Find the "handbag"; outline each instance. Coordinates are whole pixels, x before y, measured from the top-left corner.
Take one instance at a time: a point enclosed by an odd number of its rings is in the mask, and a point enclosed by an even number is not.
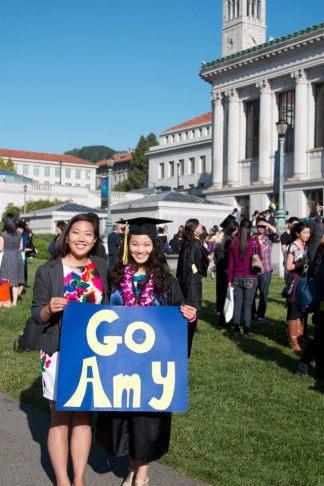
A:
[[[256,241],[254,237],[253,239],[253,253],[251,257],[251,272],[254,274],[260,273],[262,270],[262,263],[260,258],[257,252]]]
[[[10,307],[11,305],[11,300],[10,285],[10,281],[6,279],[0,279],[0,307]]]
[[[294,280],[287,284],[285,285],[283,289],[281,294],[283,298],[287,299],[288,298],[289,298],[292,292],[294,284]]]
[[[224,315],[226,323],[229,323],[233,317],[234,309],[234,289],[232,286],[228,286],[226,296],[224,307]]]

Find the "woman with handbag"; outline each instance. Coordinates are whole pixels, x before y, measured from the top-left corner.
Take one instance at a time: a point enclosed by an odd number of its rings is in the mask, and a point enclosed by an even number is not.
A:
[[[292,238],[292,242],[289,247],[286,264],[286,269],[288,273],[286,284],[287,306],[287,326],[289,342],[291,347],[294,351],[301,352],[305,346],[305,326],[306,314],[298,305],[297,298],[297,287],[304,274],[307,274],[308,266],[307,249],[308,251],[307,243],[310,237],[310,229],[307,223],[301,222],[295,225],[291,230]]]
[[[90,214],[77,214],[69,222],[64,229],[55,248],[54,257],[48,262],[38,267],[35,278],[32,305],[32,319],[42,327],[40,360],[42,374],[43,396],[50,401],[51,420],[47,443],[49,454],[55,474],[58,486],[71,486],[67,471],[69,451],[69,442],[74,472],[73,486],[84,486],[83,478],[89,455],[92,437],[90,422],[90,414],[86,412],[65,412],[57,411],[55,407],[57,366],[59,358],[60,337],[63,311],[70,301],[96,304],[107,303],[108,290],[107,285],[107,265],[105,260],[95,256],[99,240],[99,228],[96,222]],[[72,433],[69,441],[69,426],[70,422],[72,426]]]
[[[202,278],[207,276],[207,272],[209,264],[208,251],[204,246],[201,240],[201,236],[203,233],[203,228],[198,219],[193,218],[186,221],[183,240],[179,254],[176,277],[188,305],[192,306],[197,309],[198,313],[201,311],[202,303]],[[197,322],[188,328],[188,351],[190,355],[194,334],[197,329]]]
[[[237,238],[233,240],[229,248],[228,286],[234,286],[234,313],[233,317],[234,331],[236,335],[240,335],[240,330],[241,318],[243,321],[243,336],[247,337],[249,335],[251,318],[251,310],[257,286],[257,273],[262,271],[262,259],[261,248],[257,237],[252,237],[252,222],[245,217],[240,224]]]

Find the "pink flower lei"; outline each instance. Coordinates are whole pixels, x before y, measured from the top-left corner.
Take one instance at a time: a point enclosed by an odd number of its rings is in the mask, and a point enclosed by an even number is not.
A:
[[[122,291],[123,301],[126,306],[137,306],[135,305],[144,306],[151,306],[154,301],[154,291],[153,276],[151,275],[149,280],[146,283],[137,301],[134,291],[134,286],[133,279],[134,273],[131,267],[129,265],[124,268],[122,282],[121,280],[120,286]]]

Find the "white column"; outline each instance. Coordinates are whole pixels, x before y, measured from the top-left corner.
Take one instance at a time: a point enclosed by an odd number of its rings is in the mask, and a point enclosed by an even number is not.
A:
[[[213,118],[212,146],[212,180],[213,186],[218,188],[222,188],[223,184],[223,148],[224,126],[224,110],[222,102],[222,94],[218,92],[212,92]]]
[[[255,85],[260,89],[260,105],[259,128],[259,170],[258,183],[266,183],[270,182],[272,178],[270,157],[271,155],[271,137],[272,133],[271,118],[271,108],[272,96],[270,83],[266,80],[262,80]]]
[[[295,119],[294,142],[294,158],[293,179],[304,179],[307,173],[306,161],[307,139],[307,120],[308,116],[307,109],[308,105],[307,100],[308,83],[305,71],[301,69],[291,74],[291,77],[295,79],[296,84],[295,91]]]
[[[239,149],[239,102],[240,102],[238,93],[236,89],[232,89],[226,93],[229,99],[228,142],[228,175],[227,182],[229,186],[236,186],[238,183],[238,171]]]

